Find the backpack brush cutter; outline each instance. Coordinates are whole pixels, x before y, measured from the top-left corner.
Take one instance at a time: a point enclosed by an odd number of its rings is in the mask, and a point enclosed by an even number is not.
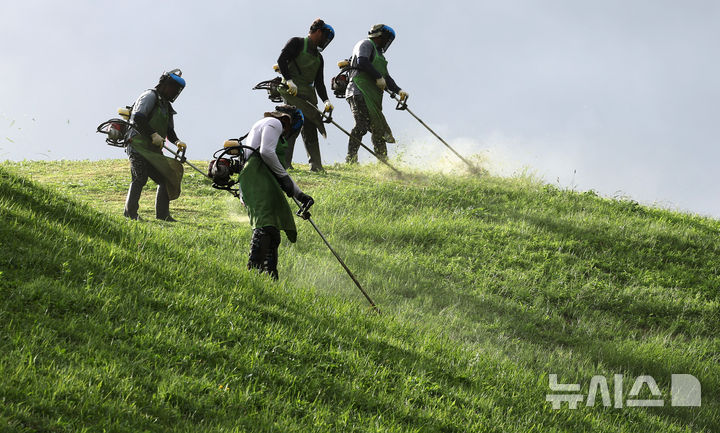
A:
[[[235,176],[241,172],[247,162],[244,149],[248,149],[257,153],[257,149],[240,144],[248,135],[236,139],[230,139],[226,141],[223,148],[218,150],[213,154],[213,158],[209,163],[207,176],[213,180],[212,187],[229,192],[242,201],[242,197],[239,188],[232,188],[240,181]],[[294,197],[293,199],[299,208],[296,213],[297,216],[309,222],[367,300],[375,312],[380,314],[380,310],[360,284],[358,280],[339,255],[330,244],[311,217],[309,209],[315,202],[309,201],[305,206]]]
[[[317,112],[321,114],[323,123],[331,123],[366,150],[377,159],[395,172],[400,178],[404,174],[392,165],[385,159],[378,155],[360,140],[345,129],[332,119],[332,111],[322,111],[310,104]],[[348,73],[351,69],[356,69],[349,66],[349,61],[346,60],[338,63],[342,70],[340,74],[332,79],[332,88],[336,97],[340,98],[344,98],[345,90],[349,82]],[[278,89],[281,86],[285,86],[281,77],[278,76],[271,80],[266,80],[259,83],[252,90],[266,90],[268,93],[268,98],[274,102],[279,102],[283,101]],[[274,68],[276,72],[280,72],[276,64]]]
[[[123,118],[113,118],[100,124],[97,128],[96,132],[101,133],[106,135],[105,143],[111,146],[123,148],[127,147],[130,143],[128,139],[129,133],[131,129],[139,133],[136,127],[129,121],[131,114],[132,106],[128,106],[118,109],[118,114]],[[164,144],[162,146],[173,155],[175,159],[182,163],[187,163],[190,167],[194,169],[204,176],[207,176],[207,174],[188,161],[185,155],[186,148],[175,152]]]
[[[240,138],[226,140],[223,148],[218,150],[213,154],[213,158],[209,163],[206,175],[213,181],[212,188],[229,191],[236,198],[241,199],[241,194],[239,188],[233,188],[240,180],[232,176],[239,175],[247,162],[245,155],[244,149],[249,149],[254,152],[255,149],[241,144],[247,135]]]

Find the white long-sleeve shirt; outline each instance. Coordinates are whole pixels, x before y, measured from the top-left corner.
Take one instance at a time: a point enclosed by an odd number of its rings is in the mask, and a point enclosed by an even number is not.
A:
[[[283,126],[280,120],[273,117],[265,117],[254,124],[251,128],[245,142],[245,145],[257,150],[263,161],[278,178],[288,176],[289,175],[281,163],[276,153],[277,145],[283,131]],[[297,196],[301,191],[295,182],[290,177],[293,187],[293,196]],[[250,157],[253,152],[249,149],[244,149],[246,159]]]

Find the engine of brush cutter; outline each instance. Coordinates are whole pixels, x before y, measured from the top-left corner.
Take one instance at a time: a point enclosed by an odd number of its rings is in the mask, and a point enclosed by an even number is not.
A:
[[[210,161],[208,169],[208,176],[213,180],[213,186],[223,187],[231,187],[236,182],[231,179],[234,174],[239,174],[242,169],[241,162],[234,158],[218,158]]]
[[[247,147],[240,144],[245,137],[237,139],[230,139],[225,141],[223,148],[216,151],[213,155],[213,159],[209,162],[207,176],[213,180],[212,186],[217,189],[227,190],[237,195],[237,189],[232,188],[239,181],[233,177],[241,172],[246,162],[244,150]]]

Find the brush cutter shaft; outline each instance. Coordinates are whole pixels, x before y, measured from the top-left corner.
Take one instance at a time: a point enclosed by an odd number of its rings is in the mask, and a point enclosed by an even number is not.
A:
[[[328,114],[326,117],[324,112],[324,121],[331,123],[352,139],[356,141],[359,145],[369,152],[381,162],[390,168],[400,176],[402,176],[402,172],[401,172],[384,159],[379,156],[373,151],[365,145],[357,137],[353,136],[346,130],[333,120]]]
[[[478,169],[471,163],[462,156],[454,149],[442,138],[424,122],[407,107],[407,99],[403,100],[399,98],[396,94],[389,92],[392,98],[398,101],[398,105],[397,109],[406,111],[410,114],[422,125],[429,131],[437,138],[460,159],[469,166],[474,173],[477,173]]]
[[[362,287],[354,275],[334,249],[332,247],[314,222],[311,217],[307,213],[307,218],[302,217],[310,222],[313,227],[325,244],[333,254],[338,261],[370,304],[375,311],[380,315],[380,311],[373,301]],[[296,203],[302,210],[304,206],[297,199],[293,198]]]
[[[182,162],[186,163],[191,167],[200,173],[205,177],[209,177],[207,173],[201,170],[187,160],[184,156],[180,156],[179,153],[175,152],[169,148],[168,149],[167,145],[163,145],[164,148],[170,152],[170,153],[179,158],[180,162]]]

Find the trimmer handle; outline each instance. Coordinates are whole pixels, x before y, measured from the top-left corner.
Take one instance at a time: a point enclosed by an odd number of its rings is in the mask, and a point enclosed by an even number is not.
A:
[[[301,203],[296,199],[297,204],[301,206],[300,207],[296,213],[296,215],[307,221],[311,216],[310,211],[309,213],[310,206],[311,208],[314,203],[313,199],[309,201],[304,204]]]
[[[322,112],[322,122],[328,124],[333,122],[332,115],[333,109],[329,109],[331,110],[326,110]]]
[[[391,92],[389,92],[392,98],[396,100],[397,100],[396,110],[406,110],[407,108],[407,100],[410,98],[407,95],[405,99],[400,99],[395,93]]]
[[[179,148],[177,152],[175,155],[175,160],[176,158],[179,162],[183,163],[186,161],[186,157],[185,155],[186,151],[186,147],[181,150]]]

